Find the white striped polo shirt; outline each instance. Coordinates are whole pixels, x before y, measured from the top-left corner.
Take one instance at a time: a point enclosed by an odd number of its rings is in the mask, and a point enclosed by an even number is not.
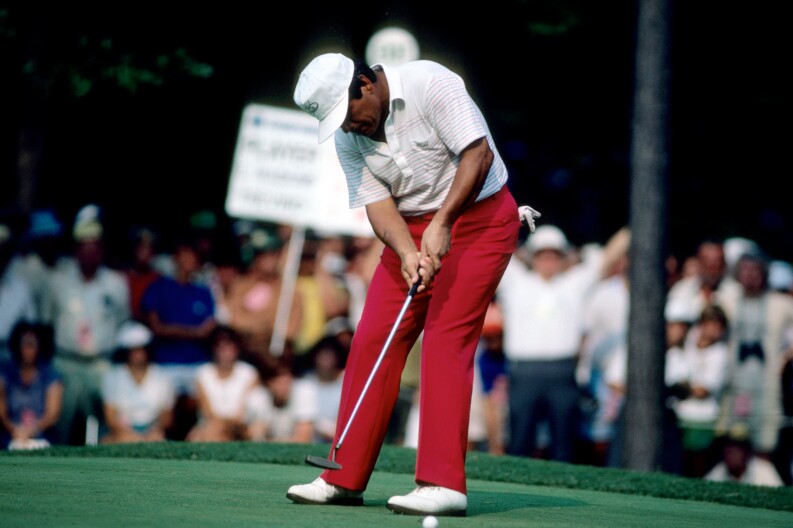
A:
[[[390,93],[390,111],[385,123],[386,144],[339,129],[335,135],[336,151],[347,180],[350,208],[356,208],[392,197],[400,213],[407,216],[418,215],[438,210],[447,196],[456,172],[461,151],[477,139],[486,137],[495,157],[477,202],[495,193],[507,182],[507,170],[496,148],[484,117],[466,90],[463,80],[456,74],[438,63],[422,60],[405,63],[395,68],[381,65],[387,79]]]

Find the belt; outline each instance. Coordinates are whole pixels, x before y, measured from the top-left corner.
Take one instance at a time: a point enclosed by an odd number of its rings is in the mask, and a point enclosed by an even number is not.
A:
[[[418,223],[431,221],[437,212],[437,210],[417,215],[402,215],[402,218],[408,223]],[[489,199],[493,199],[497,198],[499,194],[505,192],[508,186],[504,185],[496,192],[478,201],[471,204],[467,210],[471,209]]]

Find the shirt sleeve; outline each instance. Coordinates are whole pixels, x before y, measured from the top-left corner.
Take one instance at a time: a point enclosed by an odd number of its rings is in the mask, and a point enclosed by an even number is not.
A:
[[[366,163],[364,155],[354,138],[340,131],[335,136],[336,152],[342,169],[346,177],[349,199],[349,207],[353,209],[391,197],[391,187],[384,181],[373,174]],[[373,147],[370,155],[375,155]]]
[[[463,80],[458,75],[451,73],[434,76],[427,85],[426,116],[443,143],[457,156],[474,141],[487,136],[487,128],[483,117],[479,109],[466,90]]]

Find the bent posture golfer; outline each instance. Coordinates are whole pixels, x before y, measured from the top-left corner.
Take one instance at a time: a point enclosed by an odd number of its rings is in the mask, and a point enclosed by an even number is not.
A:
[[[462,78],[443,66],[431,61],[409,62],[398,67],[368,66],[339,54],[322,54],[310,62],[299,77],[294,96],[297,106],[319,119],[319,142],[335,134],[336,151],[346,176],[351,207],[364,206],[375,234],[387,245],[372,279],[345,371],[335,443],[348,421],[412,284],[422,282],[399,326],[335,458],[341,469],[324,471],[313,483],[291,486],[286,496],[295,502],[314,504],[359,504],[376,462],[399,390],[400,377],[408,352],[422,331],[420,424],[415,479],[418,487],[406,495],[390,497],[387,507],[395,512],[418,515],[465,515],[467,506],[465,464],[475,351],[488,304],[516,247],[520,224],[517,205],[506,186],[507,172],[481,112],[467,92]]]

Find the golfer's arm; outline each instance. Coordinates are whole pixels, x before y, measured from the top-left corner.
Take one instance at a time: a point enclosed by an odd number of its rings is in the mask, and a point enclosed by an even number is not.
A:
[[[415,253],[417,249],[406,223],[400,214],[392,197],[390,197],[383,200],[367,205],[366,210],[369,221],[377,237],[385,244],[401,257],[411,252]]]
[[[495,156],[487,143],[487,139],[483,137],[473,142],[461,152],[459,164],[449,192],[441,207],[432,220],[439,222],[444,226],[450,228],[466,208],[473,204],[483,187]]]

